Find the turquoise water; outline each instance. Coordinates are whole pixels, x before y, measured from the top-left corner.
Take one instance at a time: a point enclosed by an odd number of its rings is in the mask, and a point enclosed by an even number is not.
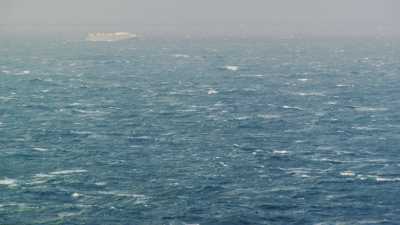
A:
[[[96,43],[60,40],[21,40],[1,39],[0,44],[0,224],[202,224],[397,224],[400,219],[400,113],[399,87],[400,83],[400,42],[391,40],[143,40],[111,43]]]

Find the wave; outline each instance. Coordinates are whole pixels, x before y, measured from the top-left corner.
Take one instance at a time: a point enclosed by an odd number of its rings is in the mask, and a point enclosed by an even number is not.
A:
[[[299,80],[297,81],[306,82],[310,80],[306,78],[301,78],[296,80]]]
[[[32,149],[36,151],[43,152],[49,151],[47,150],[49,149],[38,147],[33,147]]]
[[[283,106],[282,107],[282,108],[287,109],[301,110],[305,110],[304,109],[300,107],[290,106],[285,105]]]
[[[70,196],[74,198],[79,198],[83,196],[82,194],[75,192]]]
[[[26,75],[31,74],[31,71],[29,70],[24,70],[20,71],[16,70],[10,71],[12,70],[2,70],[1,72],[4,74],[10,75],[8,74],[17,75]]]
[[[98,194],[105,195],[110,195],[118,197],[122,197],[131,198],[135,199],[135,204],[142,204],[146,203],[149,198],[145,195],[139,194],[130,193],[118,191],[99,191]]]
[[[209,94],[207,95],[213,95],[218,93],[218,91],[214,89],[209,89],[207,93]]]
[[[357,178],[361,180],[371,180],[371,179],[376,181],[377,182],[400,182],[400,177],[386,177],[375,175],[357,175]]]
[[[74,169],[70,170],[63,170],[51,172],[50,175],[66,175],[78,173],[84,173],[88,172],[87,170],[83,169]]]
[[[400,177],[388,177],[377,175],[369,175],[357,174],[354,172],[350,170],[345,171],[341,172],[340,171],[340,175],[346,177],[354,177],[359,180],[365,181],[369,180],[373,180],[377,182],[400,182]]]
[[[176,58],[190,58],[190,56],[186,54],[173,54],[172,56]]]
[[[384,107],[369,107],[357,106],[359,107],[355,106],[357,107],[353,107],[355,111],[362,112],[380,112],[387,111],[388,109]]]
[[[273,150],[273,152],[271,153],[278,155],[287,155],[289,152],[285,150]]]
[[[24,71],[17,72],[16,75],[27,75],[31,73],[31,71],[29,70],[22,70]]]
[[[244,75],[239,75],[239,77],[256,78],[261,78],[266,76],[262,74],[246,74]]]
[[[17,180],[15,179],[13,179],[5,177],[4,179],[0,180],[0,186],[2,185],[10,187],[14,187],[17,186]]]
[[[293,93],[294,95],[305,96],[325,96],[325,94],[320,92],[296,92],[298,93]]]
[[[338,102],[336,101],[327,101],[329,102],[325,102],[324,104],[331,105],[337,105]]]
[[[378,130],[380,129],[372,127],[366,126],[353,126],[352,129],[358,130],[371,131]]]
[[[339,174],[342,176],[355,176],[355,173],[352,171],[344,171]]]
[[[239,66],[227,65],[228,66],[224,66],[224,69],[232,71],[238,71],[239,70]]]
[[[337,84],[336,87],[354,87],[354,85],[350,84]]]
[[[257,117],[264,119],[277,119],[282,117],[280,115],[270,114],[258,114]]]

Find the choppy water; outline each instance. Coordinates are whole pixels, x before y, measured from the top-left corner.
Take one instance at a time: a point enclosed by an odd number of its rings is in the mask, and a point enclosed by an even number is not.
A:
[[[392,40],[281,40],[249,41],[244,40],[196,41],[138,41],[114,43],[94,43],[52,40],[0,40],[0,224],[227,224],[398,224],[400,220],[400,91],[400,43]]]

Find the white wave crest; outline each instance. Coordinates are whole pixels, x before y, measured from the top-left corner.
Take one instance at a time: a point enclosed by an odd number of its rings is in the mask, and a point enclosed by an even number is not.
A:
[[[85,173],[88,171],[84,169],[76,169],[74,170],[63,170],[51,172],[50,175],[65,175],[79,173]]]
[[[173,54],[172,56],[176,58],[190,58],[190,56],[186,54]]]
[[[32,149],[36,151],[43,152],[49,151],[47,150],[49,149],[38,147],[33,147]]]
[[[379,112],[386,111],[389,109],[382,107],[355,107],[354,110],[360,112]]]
[[[281,117],[280,115],[268,114],[258,114],[257,117],[264,119],[277,119]]]
[[[325,96],[325,94],[320,92],[297,92],[299,93],[294,93],[295,95],[304,96]]]
[[[13,179],[5,177],[4,179],[0,180],[0,185],[8,186],[9,187],[13,187],[17,186],[17,180],[15,179]]]
[[[282,108],[287,109],[301,110],[303,110],[303,108],[291,106],[284,105],[283,107],[282,105]]]
[[[289,152],[285,150],[275,150],[274,149],[273,154],[282,155],[287,155]]]
[[[213,95],[218,93],[218,91],[214,89],[210,89],[210,91],[209,89],[207,93],[209,94],[207,95]]]
[[[238,66],[228,65],[224,67],[226,70],[234,71],[238,71],[239,69],[239,67]]]
[[[355,176],[355,173],[352,171],[344,171],[339,174],[342,176]]]

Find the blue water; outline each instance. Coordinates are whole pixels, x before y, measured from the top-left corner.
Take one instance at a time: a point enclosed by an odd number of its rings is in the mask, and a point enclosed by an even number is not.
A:
[[[1,39],[0,44],[0,224],[161,224],[213,224],[239,225],[252,224],[400,224],[400,91],[400,42],[392,40],[142,40],[111,43],[96,43],[53,39],[45,40]]]

